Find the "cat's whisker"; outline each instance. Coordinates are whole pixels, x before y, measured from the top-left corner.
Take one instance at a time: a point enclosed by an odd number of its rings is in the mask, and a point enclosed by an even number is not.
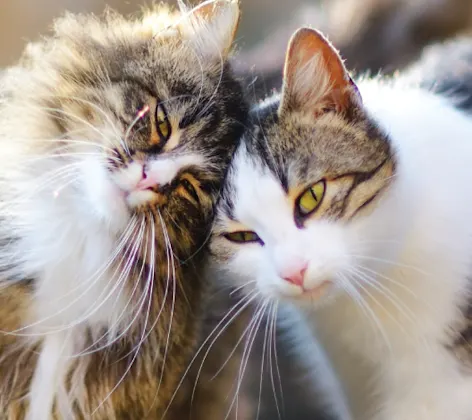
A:
[[[120,314],[110,328],[111,331],[120,324],[121,319],[124,319],[128,311],[131,316],[125,328],[122,329],[119,335],[113,336],[113,340],[105,345],[105,347],[117,342],[131,330],[140,316],[140,311],[146,298],[145,292],[139,297],[133,307],[128,310],[132,302],[135,300],[136,294],[140,285],[140,282],[136,281],[130,293],[126,302],[123,306]],[[116,301],[120,298],[124,291],[127,284],[126,279],[128,279],[134,264],[126,262],[124,270],[117,281],[121,286],[117,296]],[[143,259],[139,273],[139,279],[141,279],[145,263],[145,259]],[[142,234],[135,240],[135,244],[141,244],[143,236]],[[131,255],[128,260],[131,262],[137,257],[137,250],[135,254]],[[131,353],[129,353],[122,357],[124,358]],[[140,245],[135,248],[139,250]]]
[[[365,271],[369,273],[373,276],[377,276],[385,280],[401,289],[407,293],[416,300],[425,304],[429,306],[429,303],[427,302],[420,296],[416,293],[408,286],[382,273],[365,266],[358,264],[354,267],[362,271]]]
[[[142,345],[152,331],[159,319],[159,314],[156,319],[150,327],[148,333],[146,330],[149,320],[151,313],[151,307],[153,299],[153,292],[155,277],[155,263],[156,259],[155,250],[155,243],[154,239],[156,235],[155,228],[155,221],[151,213],[152,222],[151,220],[150,240],[148,241],[151,245],[150,256],[149,273],[147,279],[147,287],[146,294],[148,301],[148,305],[146,309],[146,317],[144,322],[142,335],[140,341],[136,347],[136,358]],[[150,244],[146,244],[146,248],[148,248]]]
[[[101,107],[94,103],[83,98],[80,98],[76,96],[69,97],[71,98],[66,97],[65,99],[71,99],[77,102],[81,102],[87,105],[87,106],[91,106],[94,110],[99,112],[105,118],[109,125],[112,129],[115,129],[115,134],[119,139],[119,133],[117,129],[116,131],[116,123],[113,122],[109,114],[104,111]]]
[[[111,277],[111,279],[107,286],[114,280],[116,274],[122,265],[124,258],[127,258],[121,273],[109,293],[104,299],[104,303],[115,294],[116,289],[120,288],[115,300],[119,299],[126,285],[126,282],[133,267],[133,262],[137,257],[144,233],[145,229],[145,220],[141,220],[141,225],[138,231],[135,232],[134,239],[129,240],[127,247],[120,261]],[[87,348],[80,355],[90,354],[104,349],[117,342],[129,332],[140,315],[140,309],[135,311],[135,315],[131,318],[126,327],[122,329],[119,335],[111,335],[112,339],[108,341],[100,347],[96,347],[96,343],[100,342],[105,337],[110,337],[109,331],[114,331],[119,325],[120,321],[125,315],[130,304],[133,301],[140,282],[136,282],[129,296],[127,301],[123,307],[120,314],[106,332]],[[130,312],[133,315],[133,309],[140,305],[141,298]],[[95,301],[101,302],[101,297]],[[91,317],[90,312],[86,316]],[[95,313],[98,308],[95,308]]]
[[[59,310],[54,313],[40,319],[34,322],[12,331],[0,331],[2,333],[6,335],[10,335],[26,337],[35,337],[42,336],[50,334],[54,334],[58,332],[66,331],[76,325],[78,325],[85,321],[87,317],[82,316],[82,318],[76,320],[71,324],[67,324],[59,329],[54,329],[50,331],[39,333],[22,333],[20,332],[39,325],[63,313],[72,306],[84,296],[90,290],[93,285],[93,282],[82,294],[78,296],[73,300],[69,302],[67,306],[63,307]],[[119,253],[119,249],[116,254],[117,256]],[[111,266],[112,261],[108,262]],[[78,289],[81,286],[77,286]]]
[[[397,297],[391,289],[385,286],[372,275],[367,274],[366,272],[359,268],[354,267],[350,267],[349,272],[353,275],[375,288],[378,292],[388,299],[392,299],[391,303],[395,305],[401,305],[396,309],[400,310],[400,308],[408,312],[409,316],[414,316],[414,313],[404,304],[399,302]],[[407,287],[406,289],[407,293],[409,290]],[[407,316],[405,312],[403,315]]]
[[[202,94],[203,94],[204,80],[204,73],[203,64],[201,59],[198,54],[195,54],[196,59],[200,68],[200,76],[201,78],[199,90],[197,98],[197,100],[193,109],[193,111],[194,113],[196,109],[198,105],[198,104],[201,100]]]
[[[114,279],[119,270],[124,259],[127,257],[128,253],[132,254],[134,253],[135,245],[134,245],[136,236],[139,236],[141,231],[143,228],[143,222],[138,230],[135,229],[138,225],[138,218],[134,215],[129,221],[127,226],[119,238],[118,244],[115,248],[114,252],[110,255],[109,259],[101,266],[87,279],[80,285],[76,286],[72,291],[76,291],[84,284],[90,283],[91,285],[101,277],[112,265],[120,254],[122,254],[120,259],[111,276]],[[114,280],[110,280],[109,285]],[[133,261],[131,257],[129,261]],[[66,297],[71,293],[67,293]],[[127,271],[125,266],[125,273]],[[85,290],[89,292],[89,289]]]
[[[218,323],[208,335],[195,353],[183,374],[181,379],[177,385],[176,389],[173,394],[168,405],[165,410],[162,417],[164,418],[171,406],[178,392],[194,363],[205,348],[208,342],[209,344],[202,358],[203,360],[197,373],[194,383],[194,390],[198,383],[198,379],[202,370],[204,361],[208,355],[213,345],[230,324],[255,300],[260,296],[260,292],[255,292],[244,296],[235,304],[230,308]]]
[[[136,350],[133,356],[124,372],[120,378],[115,385],[91,414],[93,416],[103,405],[111,396],[114,392],[121,384],[130,371],[139,353],[140,345],[138,345]],[[152,287],[152,280],[151,282],[151,286],[148,283],[145,288],[143,303],[145,301],[145,297],[147,293],[147,287],[148,287]],[[147,324],[148,315],[147,313],[146,318],[143,328],[143,333],[144,335]],[[142,236],[140,241],[135,242],[139,249],[142,243]],[[145,219],[142,219],[143,223],[142,226],[145,226]],[[142,306],[138,309],[137,314],[139,314]],[[127,327],[130,328],[130,325]]]
[[[60,136],[51,137],[45,138],[37,138],[36,140],[41,142],[45,144],[49,144],[54,145],[54,150],[51,151],[51,153],[64,149],[67,150],[73,145],[85,146],[88,148],[95,148],[112,153],[115,152],[113,148],[97,142],[93,142],[89,139],[77,135],[87,133],[87,128],[78,128],[74,130],[70,130],[66,133]],[[15,140],[19,142],[25,141],[29,138],[15,137]]]
[[[374,244],[385,243],[400,244],[403,242],[402,241],[394,239],[372,239],[356,238],[356,243],[360,245],[365,244]]]
[[[148,301],[148,305],[146,309],[146,316],[141,337],[139,341],[129,353],[124,356],[124,358],[130,355],[133,351],[137,353],[146,339],[147,339],[160,318],[161,312],[164,307],[165,301],[167,294],[167,289],[164,293],[163,302],[154,322],[150,327],[148,332],[146,332],[146,327],[150,317],[152,300],[152,292],[154,287],[155,275],[155,263],[156,259],[155,250],[155,222],[156,222],[152,213],[149,214],[151,219],[150,224],[151,229],[147,232],[151,233],[148,242],[150,244],[150,261],[148,273],[146,280],[146,286],[142,296],[143,304],[140,305],[136,311],[137,316],[141,314],[142,308],[147,298]],[[143,258],[143,268],[146,260],[147,252],[145,249],[145,254]],[[146,243],[146,248],[149,247]],[[137,277],[141,279],[141,276]]]
[[[234,346],[233,345],[233,350],[229,353],[222,365],[212,376],[211,380],[215,379],[223,370],[229,362],[246,335],[251,327],[252,323],[249,323]],[[214,343],[213,341],[212,344],[208,347],[212,348],[211,347]],[[219,334],[216,338],[215,336],[215,341],[219,336]],[[228,324],[224,327],[225,328],[230,324]],[[222,329],[221,333],[222,331],[223,333],[224,329]],[[232,318],[231,322],[234,320]],[[203,367],[203,363],[202,361],[202,365]]]
[[[390,265],[396,267],[404,268],[409,269],[416,271],[421,274],[426,275],[430,275],[430,273],[428,273],[418,267],[413,266],[408,264],[401,263],[399,262],[381,258],[371,256],[354,254],[348,254],[352,257],[364,260],[370,261],[374,261]]]
[[[140,111],[138,114],[129,125],[124,134],[123,140],[121,144],[127,155],[131,157],[132,155],[129,149],[128,144],[129,136],[131,132],[131,131],[134,127],[143,117],[143,114],[142,116]],[[150,111],[150,109],[148,106],[146,113]]]
[[[376,325],[379,332],[380,332],[381,336],[384,341],[390,355],[393,351],[392,346],[384,327],[375,312],[371,306],[363,296],[359,292],[360,301],[364,303],[364,307],[369,313],[371,318]],[[353,282],[363,293],[369,297],[372,302],[389,314],[389,318],[393,316],[386,311],[376,298],[372,294],[360,281],[356,281],[351,278],[351,282]]]
[[[110,139],[95,126],[88,121],[82,118],[77,115],[60,108],[40,107],[40,110],[49,113],[50,116],[57,118],[58,114],[62,115],[82,124],[90,129],[94,132],[98,134],[103,140],[107,141]],[[66,121],[68,120],[63,120]]]
[[[243,382],[244,376],[246,369],[250,356],[250,354],[260,326],[264,318],[264,315],[269,303],[267,300],[262,300],[259,306],[259,309],[256,309],[253,319],[250,323],[250,328],[247,334],[247,338],[241,360],[238,376],[236,388],[234,397],[229,408],[226,416],[224,420],[227,420],[232,410],[235,403],[237,403],[240,390]],[[237,411],[236,414],[237,417]]]
[[[382,296],[386,298],[396,309],[402,316],[402,318],[416,326],[418,325],[418,320],[417,320],[414,312],[393,294],[393,292],[384,286],[374,278],[367,275],[353,268],[351,274],[357,277],[362,282],[366,283],[375,290]],[[403,334],[404,334],[414,341],[417,339],[405,327],[395,315],[388,311],[386,307],[382,305],[381,307],[392,321],[399,327]],[[378,301],[377,304],[381,305]]]
[[[189,256],[185,259],[181,261],[179,261],[183,264],[188,263],[196,254],[197,256],[199,252],[203,250],[203,248],[207,245],[210,240],[212,236],[212,234],[211,229],[200,246]],[[166,210],[165,209],[165,213],[174,224],[175,225],[180,229],[182,229],[181,228],[172,215]]]
[[[261,365],[259,383],[259,395],[258,399],[256,415],[256,419],[259,419],[261,404],[263,385],[264,371],[264,367],[266,363],[266,353],[268,353],[269,345],[269,334],[270,316],[274,302],[269,302],[269,306],[267,310],[269,315],[266,319],[263,338],[263,343],[261,353]]]
[[[2,209],[3,214],[7,214],[9,211],[13,211],[14,215],[20,212],[14,207],[27,201],[33,199],[36,194],[47,189],[52,189],[51,196],[56,197],[55,191],[62,186],[65,181],[72,180],[72,178],[76,179],[80,176],[74,169],[76,165],[71,164],[56,171],[51,171],[49,178],[44,179],[40,178],[36,179],[35,183],[31,183],[30,190],[27,194],[25,193],[21,195],[13,193],[9,202],[0,204],[0,209]]]
[[[232,290],[229,295],[232,296],[235,294],[236,294],[241,290],[245,288],[251,284],[253,284],[257,283],[257,280],[251,280],[244,283],[244,284],[235,288],[232,288]]]
[[[42,191],[50,186],[59,179],[64,176],[68,176],[72,174],[76,175],[77,174],[76,170],[80,167],[80,164],[76,162],[71,162],[73,163],[68,163],[45,173],[45,174],[40,176],[36,178],[34,183],[31,189],[32,191],[28,195],[24,194],[23,197],[29,197]],[[13,201],[9,201],[8,206],[14,203]],[[7,206],[6,202],[2,205]]]
[[[384,341],[387,348],[390,354],[392,353],[392,347],[388,336],[385,331],[385,330],[377,316],[369,304],[357,289],[357,287],[359,288],[366,294],[372,298],[372,297],[368,290],[359,282],[354,279],[345,280],[342,284],[343,288],[354,301],[366,316],[369,319],[374,322],[376,328],[379,333]],[[375,301],[375,297],[373,300]]]
[[[31,163],[50,160],[58,158],[75,157],[94,156],[99,158],[104,161],[104,157],[103,153],[97,152],[84,152],[72,151],[74,152],[53,153],[50,155],[44,155],[31,158],[21,162],[21,164],[27,163]],[[115,162],[119,162],[118,159],[111,156],[108,156],[105,158],[114,160]]]
[[[272,306],[272,311],[269,315],[270,328],[269,337],[270,344],[268,348],[269,367],[270,377],[271,384],[274,396],[275,405],[279,420],[282,420],[282,413],[284,404],[283,399],[282,381],[281,378],[276,347],[277,347],[277,339],[276,334],[277,330],[276,326],[277,320],[278,305],[279,305],[278,301],[275,301]],[[277,377],[278,389],[280,394],[282,409],[279,406],[277,391],[274,376],[274,369],[273,358],[275,361],[275,368]]]
[[[60,108],[55,108],[36,105],[33,104],[33,101],[29,101],[21,104],[21,106],[15,104],[11,104],[5,105],[10,108],[15,107],[22,110],[26,107],[30,109],[34,109],[42,111],[47,111],[48,115],[61,119],[63,121],[67,121],[66,117],[61,118],[57,115],[58,113],[76,120],[80,122],[84,122],[88,127],[93,129],[96,128],[89,123],[85,120],[80,118],[78,115],[72,114]],[[100,113],[108,122],[110,127],[114,129],[116,124],[112,121],[109,115],[101,108],[96,104],[83,98],[80,98],[76,96],[70,96],[60,95],[56,93],[50,95],[50,99],[56,99],[71,100],[76,102],[80,102],[89,106]],[[31,99],[35,99],[32,95]],[[98,129],[94,130],[97,131]]]
[[[420,323],[416,315],[412,310],[393,294],[394,293],[375,279],[358,270],[355,272],[350,273],[357,277],[360,281],[365,283],[387,299],[396,309],[402,316],[402,318],[412,324],[411,327],[419,327]],[[411,332],[405,325],[384,306],[379,304],[379,302],[373,299],[375,303],[383,310],[392,321],[395,324],[399,327],[400,331],[414,343],[415,347],[418,352],[425,350],[431,351],[430,347],[425,338],[423,337],[418,337]],[[416,345],[420,343],[420,347]],[[369,296],[373,298],[372,295]]]
[[[166,250],[170,259],[172,270],[171,282],[172,290],[172,299],[169,324],[167,336],[163,359],[161,373],[157,389],[156,394],[157,395],[161,387],[164,375],[165,367],[165,363],[167,359],[168,347],[169,345],[172,326],[174,315],[176,292],[177,285],[176,284],[176,270],[174,260],[174,255],[172,247],[167,231],[165,223],[158,208],[157,211],[161,225],[161,228],[165,238],[166,246]],[[168,266],[168,282],[166,287],[168,287],[170,271],[169,264]]]
[[[69,186],[75,183],[77,183],[78,180],[80,180],[79,176],[75,176],[74,178],[69,180],[56,188],[53,193],[54,197],[56,198]]]
[[[129,222],[127,226],[119,239],[118,244],[113,254],[111,254],[110,259],[107,261],[92,274],[90,278],[92,280],[97,277],[100,277],[111,265],[117,256],[118,256],[132,232],[136,224],[136,219],[134,216]],[[70,290],[64,295],[55,299],[54,302],[63,297],[67,297],[80,288],[83,285],[79,285],[74,288]],[[85,284],[90,280],[86,280],[83,284]]]
[[[169,247],[167,245],[166,238],[164,234],[164,239],[166,247],[166,254],[168,271],[164,293],[164,295],[162,299],[162,303],[156,316],[156,318],[149,330],[149,332],[145,338],[147,338],[159,320],[162,313],[165,307],[169,289],[169,282],[171,281],[170,270],[171,260]],[[152,273],[151,279],[154,279],[155,275],[155,261],[157,257],[155,254],[155,242],[156,241],[152,240],[152,253],[151,258],[152,260],[150,269],[150,273]],[[149,216],[152,220],[151,223],[153,236],[151,237],[155,239],[155,223],[157,222],[153,214],[149,212]]]
[[[207,102],[206,106],[202,108],[197,118],[202,118],[206,113],[212,104],[221,85],[223,77],[224,69],[224,59],[222,54],[220,50],[217,48],[219,58],[219,62],[220,70],[218,81],[213,92]],[[215,42],[215,47],[217,47],[216,43]]]
[[[140,314],[147,297],[148,302],[148,306],[146,310],[146,313],[140,340],[134,348],[126,355],[122,358],[125,358],[132,353],[134,353],[125,371],[120,379],[107,397],[103,400],[102,405],[110,397],[113,392],[117,389],[131,369],[139,354],[142,345],[148,335],[146,333],[146,329],[149,319],[152,301],[152,293],[154,282],[154,261],[155,257],[154,252],[154,240],[151,240],[151,268],[148,274],[145,289],[142,298],[143,303],[136,312]],[[151,222],[151,238],[155,238],[155,224]],[[148,246],[146,243],[146,250]]]

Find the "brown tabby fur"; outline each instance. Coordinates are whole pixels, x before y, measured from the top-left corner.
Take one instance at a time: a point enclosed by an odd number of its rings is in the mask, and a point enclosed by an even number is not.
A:
[[[39,353],[47,340],[48,325],[25,328],[41,319],[39,300],[48,298],[41,295],[41,275],[25,263],[22,255],[42,250],[24,250],[20,244],[25,234],[18,208],[19,185],[41,175],[39,167],[24,165],[20,175],[15,166],[38,155],[51,156],[70,147],[57,141],[80,132],[82,142],[96,142],[97,135],[90,126],[103,127],[111,118],[122,135],[150,93],[166,100],[167,111],[174,129],[186,119],[186,123],[176,144],[166,146],[157,153],[166,153],[175,146],[206,157],[206,165],[195,169],[191,181],[199,197],[199,206],[189,199],[189,194],[177,184],[160,193],[157,200],[135,210],[135,216],[144,226],[144,238],[153,242],[157,253],[155,261],[151,261],[148,244],[143,240],[138,254],[133,255],[125,287],[133,307],[143,295],[147,302],[142,311],[149,315],[147,324],[143,314],[129,313],[119,326],[121,332],[138,315],[124,336],[106,330],[108,325],[90,325],[84,323],[68,334],[79,355],[70,359],[64,393],[68,392],[67,398],[55,396],[54,418],[88,419],[93,411],[93,419],[158,419],[163,415],[200,340],[206,291],[203,269],[207,238],[220,185],[231,153],[242,129],[246,107],[239,83],[234,79],[226,60],[230,48],[220,50],[214,59],[199,59],[188,41],[189,26],[182,25],[182,15],[160,5],[136,19],[128,19],[110,12],[103,18],[68,15],[56,23],[54,35],[30,47],[19,65],[11,69],[0,83],[0,146],[6,151],[0,162],[0,284],[0,341],[0,419],[24,419],[29,405],[28,394]],[[118,167],[124,167],[128,161],[153,153],[152,126],[143,126],[144,130],[129,139],[129,152],[117,145],[110,156]],[[202,23],[233,2],[220,0],[195,12]],[[33,212],[40,207],[35,201],[42,192],[34,192],[28,207]],[[114,262],[112,267],[120,273],[126,270],[126,262]],[[87,256],[78,244],[74,262]],[[166,235],[172,246],[172,257],[165,251]],[[154,286],[149,289],[145,280],[149,274]],[[114,239],[119,242],[121,232],[114,232]],[[176,268],[173,274],[169,257]],[[131,230],[136,234],[140,223]],[[45,249],[55,244],[44,243]],[[131,293],[137,283],[137,293]],[[16,145],[9,150],[7,144]]]

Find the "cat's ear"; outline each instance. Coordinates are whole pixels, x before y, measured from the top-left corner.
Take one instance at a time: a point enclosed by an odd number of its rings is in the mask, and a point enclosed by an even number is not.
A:
[[[184,18],[180,25],[180,29],[190,41],[199,55],[204,58],[215,58],[219,59],[226,57],[231,49],[236,32],[238,27],[240,14],[240,9],[238,0],[209,0],[202,3],[193,9],[186,11],[182,5],[182,1],[179,2],[182,13]]]
[[[281,103],[279,112],[296,111],[318,116],[328,111],[347,112],[352,108],[361,105],[361,98],[357,88],[348,73],[338,52],[320,32],[307,28],[301,28],[295,32],[289,43],[284,68],[284,80]]]

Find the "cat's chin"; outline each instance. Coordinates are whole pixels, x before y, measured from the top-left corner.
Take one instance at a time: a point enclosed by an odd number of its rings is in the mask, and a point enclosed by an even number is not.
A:
[[[300,289],[298,293],[281,294],[280,299],[290,301],[298,306],[309,307],[310,309],[323,307],[332,303],[337,297],[341,295],[342,291],[340,287],[336,285],[336,283],[330,280],[326,280],[317,286],[310,289]]]
[[[125,199],[127,204],[131,209],[135,209],[144,206],[149,203],[157,201],[159,198],[158,194],[150,190],[139,190],[137,191],[133,191],[125,194]]]

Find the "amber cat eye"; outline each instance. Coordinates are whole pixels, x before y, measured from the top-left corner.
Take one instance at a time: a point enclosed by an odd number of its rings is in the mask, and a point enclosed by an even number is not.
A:
[[[250,231],[239,231],[235,232],[224,234],[224,237],[231,242],[240,243],[262,242],[258,235],[254,232]]]
[[[156,107],[155,114],[155,124],[157,133],[161,144],[166,142],[170,138],[172,129],[171,126],[166,109],[162,103],[158,103]]]
[[[296,210],[298,211],[299,215],[305,217],[311,214],[318,208],[321,203],[325,193],[326,185],[325,181],[322,180],[306,189],[298,198],[296,202]]]

